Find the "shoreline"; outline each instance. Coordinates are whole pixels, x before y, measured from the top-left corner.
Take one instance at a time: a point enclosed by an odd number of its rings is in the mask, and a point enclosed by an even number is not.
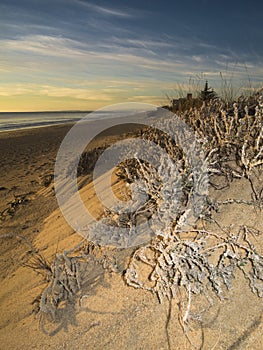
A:
[[[23,129],[43,127],[64,124],[72,123],[76,122],[84,117],[88,116],[92,111],[83,112],[77,111],[55,111],[53,112],[10,112],[8,113],[0,112],[0,133],[7,131],[10,131]]]
[[[9,129],[1,129],[0,132],[0,136],[3,133],[7,132],[11,132],[27,130],[45,128],[57,126],[65,126],[70,124],[71,125],[75,124],[76,121],[77,123],[77,119],[74,123],[74,120],[71,121],[58,123],[55,122],[51,124],[43,125],[32,125],[30,126],[20,127]]]
[[[59,126],[64,126],[71,124],[75,124],[84,119],[90,124],[98,123],[102,123],[115,122],[116,126],[117,124],[123,125],[126,117],[126,124],[137,124],[141,122],[144,124],[144,118],[137,113],[129,115],[125,115],[119,114],[118,110],[114,115],[113,112],[109,115],[109,111],[105,111],[96,111],[94,116],[92,111],[80,113],[80,115],[75,115],[70,118],[50,120],[45,120],[41,119],[32,121],[33,120],[26,120],[22,119],[19,124],[17,119],[17,123],[4,122],[5,120],[4,118],[1,122],[1,113],[0,114],[0,135],[7,132],[13,132],[23,130],[27,130],[45,128]],[[46,114],[46,112],[38,112],[38,114]],[[57,112],[53,112],[59,114],[64,114],[64,112]],[[76,114],[74,112],[65,112],[66,113]],[[11,115],[16,113],[10,113]],[[21,113],[16,112],[20,115]],[[28,114],[27,112],[23,114]],[[2,113],[3,114],[7,113]]]
[[[8,135],[12,136],[16,136],[16,134],[19,136],[25,136],[28,134],[32,134],[29,132],[34,131],[38,132],[38,130],[40,131],[43,129],[45,129],[45,131],[48,131],[48,129],[52,130],[51,129],[60,127],[65,128],[71,127],[76,123],[72,122],[68,122],[64,123],[60,123],[45,125],[39,125],[26,127],[20,128],[11,129],[5,130],[0,130],[0,139],[4,138]]]

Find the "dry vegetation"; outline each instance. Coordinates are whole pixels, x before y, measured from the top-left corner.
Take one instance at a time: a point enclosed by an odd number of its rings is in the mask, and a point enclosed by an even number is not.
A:
[[[235,103],[227,104],[218,98],[204,104],[199,108],[186,111],[180,114],[180,119],[194,131],[196,139],[201,140],[198,145],[203,153],[203,162],[190,162],[181,143],[157,130],[146,130],[141,137],[159,144],[170,158],[160,157],[157,168],[135,156],[119,165],[118,176],[126,181],[137,198],[137,203],[128,214],[120,208],[114,208],[106,213],[103,222],[117,227],[125,227],[134,233],[138,224],[144,223],[146,228],[153,238],[148,244],[134,248],[124,276],[128,285],[156,293],[161,303],[165,297],[169,299],[175,298],[178,302],[180,321],[186,335],[190,320],[200,320],[202,312],[192,311],[196,298],[201,294],[207,297],[208,303],[212,304],[214,296],[223,299],[238,269],[242,272],[254,293],[263,298],[263,257],[254,245],[253,239],[262,233],[258,229],[244,225],[227,229],[220,227],[220,221],[216,232],[206,228],[206,223],[214,221],[213,213],[223,204],[239,203],[254,207],[254,211],[261,211],[263,206],[263,184],[262,179],[263,157],[263,90],[250,97],[240,97]],[[30,265],[35,269],[46,270],[49,282],[40,299],[39,312],[42,316],[55,320],[63,303],[77,296],[81,298],[81,288],[92,276],[88,266],[95,263],[114,272],[114,259],[106,254],[100,256],[100,248],[85,241],[77,247],[57,255],[51,266],[38,257]],[[243,179],[251,189],[251,200],[229,198],[226,202],[216,202],[206,190],[206,180],[216,191],[229,186],[234,179]],[[206,179],[206,169],[209,175]]]

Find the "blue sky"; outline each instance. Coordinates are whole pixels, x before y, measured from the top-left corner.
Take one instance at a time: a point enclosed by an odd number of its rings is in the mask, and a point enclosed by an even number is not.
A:
[[[201,85],[206,77],[214,87],[219,88],[221,71],[226,79],[231,79],[240,87],[248,87],[248,75],[255,85],[261,85],[263,74],[263,27],[262,23],[263,5],[262,1],[223,1],[191,0],[186,2],[180,1],[137,1],[35,0],[0,0],[0,111],[60,110],[71,109],[85,110],[94,109],[113,103],[132,101],[160,104],[166,103],[166,95],[176,95],[175,90],[189,90],[188,82]]]

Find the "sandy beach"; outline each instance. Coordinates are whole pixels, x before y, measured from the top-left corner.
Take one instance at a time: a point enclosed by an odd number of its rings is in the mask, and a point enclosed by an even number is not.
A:
[[[262,1],[186,1],[54,0],[50,1],[22,0],[0,0],[0,322],[0,350],[263,350],[263,54]]]
[[[60,312],[64,315],[58,323],[43,325],[36,313],[36,302],[47,284],[42,275],[25,266],[32,253],[30,243],[51,263],[55,255],[73,247],[83,238],[74,232],[67,224],[58,207],[54,193],[52,180],[57,151],[71,125],[56,126],[0,133],[0,232],[1,236],[0,253],[0,275],[1,279],[0,302],[0,349],[18,349],[22,350],[33,349],[147,349],[190,349],[178,320],[178,309],[175,301],[161,304],[155,296],[148,292],[128,287],[123,280],[123,273],[132,250],[111,251],[106,248],[101,248],[101,256],[106,252],[116,260],[116,271],[107,271],[95,264],[90,267],[90,280],[77,303],[72,303],[71,308]],[[241,274],[237,274],[232,288],[224,301],[215,300],[206,317],[199,326],[191,330],[189,335],[195,344],[203,337],[203,349],[248,349],[259,350],[263,348],[262,329],[262,301],[253,294]],[[256,227],[262,227],[262,213],[244,205],[224,205],[217,214],[217,218],[224,226],[241,222]],[[90,150],[113,143],[125,134],[135,132],[136,126],[133,130],[129,127],[110,130],[96,138],[90,146]],[[230,188],[215,193],[214,196],[223,200],[237,196],[245,200],[251,195],[241,181],[233,181]],[[83,177],[81,193],[86,205],[96,210],[101,211],[92,186],[90,174]],[[257,238],[257,244],[262,247],[262,236]],[[118,190],[118,182],[114,181],[113,189]]]

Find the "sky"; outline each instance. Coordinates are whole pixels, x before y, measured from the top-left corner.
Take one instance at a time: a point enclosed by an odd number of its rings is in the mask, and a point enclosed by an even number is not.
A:
[[[94,110],[112,104],[122,102],[144,102],[158,105],[167,104],[167,96],[174,97],[179,93],[184,93],[194,88],[203,87],[204,80],[208,79],[211,86],[219,89],[224,81],[232,81],[239,90],[252,86],[261,86],[263,75],[263,2],[258,0],[223,0],[219,1],[207,0],[170,1],[126,0],[99,1],[71,0],[0,0],[0,112],[11,111]]]

